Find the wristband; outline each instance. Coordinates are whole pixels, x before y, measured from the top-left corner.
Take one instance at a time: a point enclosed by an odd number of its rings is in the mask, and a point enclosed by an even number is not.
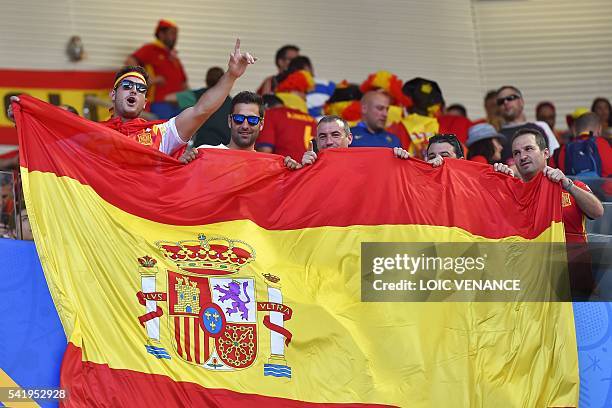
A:
[[[567,187],[564,187],[565,190],[569,193],[573,186],[574,186],[574,182],[571,179],[567,178],[568,182]]]

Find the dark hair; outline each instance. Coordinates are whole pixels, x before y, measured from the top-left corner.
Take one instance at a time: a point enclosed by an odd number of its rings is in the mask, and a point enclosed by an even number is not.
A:
[[[496,95],[498,94],[505,89],[511,89],[515,92],[522,98],[523,96],[521,91],[517,88],[513,86],[509,85],[506,85],[502,86],[497,90]]]
[[[212,67],[207,71],[205,80],[206,82],[206,86],[209,88],[213,87],[220,79],[223,76],[224,72],[222,68],[218,67]]]
[[[306,56],[300,55],[291,60],[291,61],[288,67],[288,71],[295,72],[293,71],[308,69],[312,70],[312,65],[310,59]]]
[[[317,126],[321,125],[323,123],[327,123],[340,121],[342,123],[345,134],[347,137],[350,133],[351,135],[350,126],[347,121],[339,116],[335,115],[326,115],[321,118],[318,123]]]
[[[536,107],[536,116],[538,116],[540,110],[545,107],[549,107],[554,111],[556,111],[556,109],[553,103],[548,101],[544,101],[539,103],[538,104]]]
[[[161,27],[157,29],[156,29],[155,33],[155,37],[159,39],[160,37],[160,33],[164,33],[173,28],[177,28],[175,27]]]
[[[547,142],[545,137],[540,130],[532,127],[524,127],[515,132],[511,139],[510,147],[512,145],[515,139],[519,137],[527,134],[531,134],[535,136],[535,140],[537,145],[540,149],[542,151],[547,148]]]
[[[580,116],[575,120],[574,125],[576,135],[587,131],[591,131],[595,132],[600,125],[600,118],[596,113],[590,112],[584,114]]]
[[[233,97],[231,103],[231,108],[230,112],[233,113],[235,105],[240,104],[254,104],[258,105],[259,111],[259,116],[263,118],[264,116],[264,109],[263,102],[261,96],[253,92],[249,91],[242,91]]]
[[[493,156],[495,153],[495,148],[493,144],[493,138],[488,138],[476,142],[472,144],[469,148],[467,158],[469,160],[476,156],[484,156],[489,164],[494,164]]]
[[[125,74],[129,72],[136,72],[140,74],[144,77],[146,85],[149,81],[149,76],[145,69],[143,67],[139,66],[123,66],[116,74],[114,80],[114,82],[116,82],[118,78]]]
[[[464,158],[464,153],[463,148],[457,138],[455,134],[437,134],[429,139],[429,143],[427,149],[427,153],[429,152],[429,148],[432,144],[441,143],[448,143],[452,145],[455,152],[457,158]]]
[[[447,112],[449,110],[456,110],[460,111],[462,116],[465,117],[467,117],[467,111],[465,107],[461,104],[452,104],[446,108]]]
[[[290,51],[300,52],[300,48],[294,45],[285,45],[277,50],[275,57],[275,63],[278,67],[279,66],[278,61],[282,59],[286,58],[286,54]]]
[[[490,99],[492,98],[496,98],[497,96],[498,91],[496,90],[489,90],[486,94],[483,101],[485,102]]]
[[[599,102],[603,102],[607,104],[610,114],[608,118],[608,126],[612,126],[612,106],[609,100],[609,99],[602,97],[598,97],[594,99],[590,109],[593,113],[595,111],[595,107]]]
[[[277,96],[273,94],[264,94],[262,97],[263,104],[265,110],[278,106],[284,106],[284,104],[282,100]]]

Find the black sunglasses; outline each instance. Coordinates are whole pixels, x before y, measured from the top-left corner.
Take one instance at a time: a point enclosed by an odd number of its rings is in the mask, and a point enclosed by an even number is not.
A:
[[[130,90],[134,87],[135,87],[137,92],[144,94],[147,92],[148,88],[146,84],[141,83],[137,83],[133,81],[127,79],[123,79],[119,84],[124,90]]]
[[[516,94],[513,94],[508,96],[496,99],[496,103],[498,106],[502,106],[505,102],[508,102],[513,101],[517,99],[520,99],[520,96]]]
[[[258,125],[262,119],[258,116],[248,116],[240,114],[231,114],[230,117],[232,118],[233,122],[237,124],[238,125],[242,125],[245,120],[246,119],[249,125],[254,126]]]

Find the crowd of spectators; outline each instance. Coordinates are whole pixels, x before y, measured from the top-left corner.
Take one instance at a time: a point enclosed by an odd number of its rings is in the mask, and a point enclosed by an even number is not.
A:
[[[342,80],[337,83],[316,78],[311,60],[295,45],[284,45],[275,53],[275,62],[278,72],[265,78],[256,93],[262,98],[254,99],[255,92],[239,93],[239,100],[234,102],[229,95],[236,77],[235,73],[228,74],[218,66],[207,71],[205,88],[187,89],[187,78],[175,48],[178,37],[178,25],[168,20],[160,20],[155,31],[155,41],[145,45],[128,56],[122,76],[117,77],[113,88],[114,118],[104,123],[121,131],[127,120],[132,121],[143,112],[147,99],[151,105],[150,110],[160,119],[168,120],[175,132],[172,150],[186,162],[195,158],[195,151],[184,153],[183,144],[189,140],[189,147],[215,146],[253,150],[281,155],[295,168],[314,163],[317,150],[336,145],[316,146],[332,133],[317,135],[317,123],[322,117],[325,130],[332,125],[340,134],[341,148],[386,147],[395,149],[397,157],[411,157],[439,164],[446,158],[461,158],[489,165],[502,165],[510,173],[521,176],[512,145],[516,135],[528,131],[543,137],[547,165],[571,177],[596,182],[600,198],[608,198],[610,188],[603,180],[612,176],[612,109],[608,98],[596,96],[590,109],[579,107],[566,118],[568,128],[558,125],[555,104],[549,100],[537,104],[534,122],[528,121],[524,110],[526,98],[518,87],[507,84],[486,93],[483,99],[485,118],[470,118],[464,105],[456,103],[447,106],[442,90],[436,81],[419,77],[403,81],[388,71],[374,72],[358,84]],[[14,192],[5,194],[4,186],[16,186],[3,177],[2,222],[5,236],[16,236],[17,211]],[[242,55],[237,44],[237,58],[244,58],[245,64],[255,63],[255,59],[248,54]],[[156,147],[166,146],[171,138],[160,134]],[[121,104],[115,101],[121,95],[131,94]],[[4,164],[0,160],[0,166],[10,169],[16,163]],[[249,104],[257,107],[244,110]]]

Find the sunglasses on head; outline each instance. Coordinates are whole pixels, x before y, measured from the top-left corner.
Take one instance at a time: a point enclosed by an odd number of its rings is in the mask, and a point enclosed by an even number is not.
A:
[[[127,79],[123,79],[119,84],[118,86],[120,86],[125,90],[130,90],[134,87],[135,87],[137,92],[140,93],[144,94],[147,92],[148,88],[146,84],[141,83],[137,83],[133,81]]]
[[[246,118],[248,124],[252,126],[255,126],[259,124],[261,119],[259,116],[248,116],[240,114],[232,114],[230,115],[234,123],[238,124],[236,125],[242,125]]]
[[[505,102],[508,102],[513,101],[520,98],[520,96],[516,94],[513,94],[508,96],[496,99],[496,103],[498,106],[502,106]]]

